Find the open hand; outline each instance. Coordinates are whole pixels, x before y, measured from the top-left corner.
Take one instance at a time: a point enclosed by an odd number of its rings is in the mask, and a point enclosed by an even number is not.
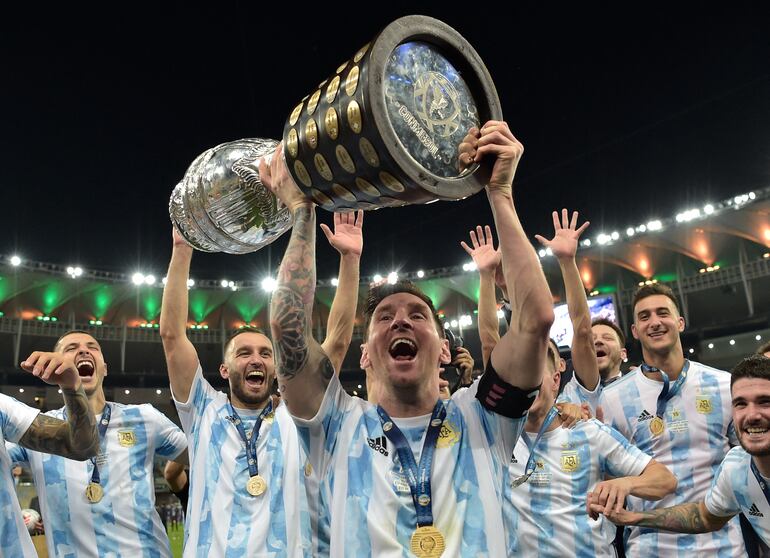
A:
[[[334,232],[325,224],[319,224],[331,246],[337,250],[343,256],[351,255],[360,257],[362,253],[363,243],[362,224],[363,226],[363,211],[359,210],[356,212],[334,212]]]
[[[576,228],[579,213],[574,211],[570,222],[567,209],[562,209],[561,222],[560,222],[558,212],[554,211],[552,214],[554,226],[554,237],[550,240],[536,234],[535,237],[545,248],[550,248],[554,256],[560,259],[565,258],[574,258],[576,253],[579,239],[583,231],[589,226],[590,222],[587,221],[578,228]]]

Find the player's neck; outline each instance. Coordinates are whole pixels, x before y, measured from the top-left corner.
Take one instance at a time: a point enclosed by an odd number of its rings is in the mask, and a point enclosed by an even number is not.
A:
[[[600,371],[601,379],[601,383],[605,383],[617,377],[621,376],[620,366],[616,367],[618,368]]]
[[[529,433],[538,433],[548,413],[552,407],[554,402],[550,400],[549,404],[545,405],[538,409],[529,411],[524,428]],[[561,423],[561,420],[558,413],[546,431],[550,431],[559,427]]]
[[[103,411],[106,404],[106,399],[103,391],[100,387],[88,396],[89,404],[94,415],[100,415]]]
[[[438,388],[435,386],[425,386],[421,389],[412,387],[408,389],[400,389],[393,386],[382,386],[385,388],[378,391],[378,403],[392,418],[405,418],[430,414],[433,410],[438,399]]]
[[[669,351],[665,353],[660,353],[650,352],[643,349],[644,362],[648,365],[659,369],[665,372],[671,381],[676,380],[684,367],[685,359],[680,345],[677,345]],[[663,380],[659,373],[654,373],[647,376],[654,379]]]
[[[752,459],[760,473],[765,479],[770,479],[770,455],[763,455],[761,456],[752,456]]]
[[[266,407],[271,400],[271,398],[269,397],[263,401],[255,403],[246,403],[241,400],[236,396],[231,396],[230,401],[232,405],[235,409],[242,409],[252,411],[260,411]]]

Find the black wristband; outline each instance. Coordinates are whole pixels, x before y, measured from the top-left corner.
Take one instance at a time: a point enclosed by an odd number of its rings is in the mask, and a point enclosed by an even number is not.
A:
[[[476,397],[485,409],[509,418],[520,418],[524,416],[533,403],[539,391],[540,387],[529,390],[523,390],[508,383],[501,379],[492,366],[491,358],[487,365],[485,372],[479,381]]]

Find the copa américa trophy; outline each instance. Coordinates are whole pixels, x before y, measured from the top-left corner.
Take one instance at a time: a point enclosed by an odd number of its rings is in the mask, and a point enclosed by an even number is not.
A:
[[[483,189],[491,169],[484,164],[463,165],[459,159],[458,147],[471,128],[478,127],[489,119],[502,120],[500,102],[491,78],[479,55],[457,31],[440,21],[426,16],[405,16],[389,24],[374,39],[358,50],[296,105],[285,122],[282,139],[285,165],[304,194],[326,210],[340,211],[388,207],[462,199]],[[224,143],[202,153],[194,160],[170,197],[170,215],[175,226],[194,248],[204,251],[240,254],[254,251],[270,243],[292,226],[291,214],[260,181],[258,167],[261,158],[270,158],[279,142],[269,139],[250,138]]]

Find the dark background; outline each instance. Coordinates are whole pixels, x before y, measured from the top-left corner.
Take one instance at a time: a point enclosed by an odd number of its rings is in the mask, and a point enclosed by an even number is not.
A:
[[[138,270],[163,275],[170,253],[169,193],[197,154],[218,143],[248,136],[279,137],[285,118],[299,100],[392,19],[415,12],[440,18],[460,31],[478,51],[495,80],[507,121],[526,149],[517,177],[517,202],[527,232],[550,233],[550,210],[564,206],[577,209],[594,223],[590,234],[673,215],[693,204],[700,205],[767,185],[770,172],[770,21],[761,4],[688,5],[592,3],[581,6],[469,3],[461,10],[449,3],[306,3],[218,2],[68,4],[58,9],[34,4],[22,13],[5,6],[1,20],[2,84],[0,88],[0,182],[4,203],[0,252],[30,259],[129,273]],[[464,201],[367,213],[362,274],[456,265],[468,259],[457,244],[475,224],[492,222],[483,194]],[[198,255],[191,275],[202,278],[257,279],[277,265],[285,240],[250,256]],[[319,279],[336,275],[337,259],[324,242],[319,249]],[[319,209],[319,220],[330,222],[331,215]]]

